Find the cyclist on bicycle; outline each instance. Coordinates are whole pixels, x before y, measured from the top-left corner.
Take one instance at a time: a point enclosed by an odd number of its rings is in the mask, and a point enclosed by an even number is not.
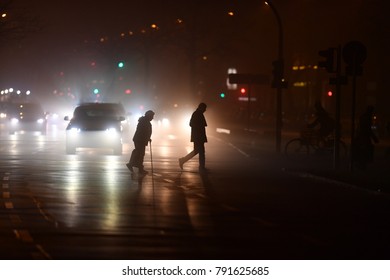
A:
[[[306,126],[311,129],[315,129],[315,133],[318,143],[325,143],[328,137],[334,132],[335,128],[335,121],[322,106],[319,102],[315,102],[315,108],[316,112],[315,113],[316,117],[314,121]]]

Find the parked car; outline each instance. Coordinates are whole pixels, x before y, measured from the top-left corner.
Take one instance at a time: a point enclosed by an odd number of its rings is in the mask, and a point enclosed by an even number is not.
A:
[[[16,103],[18,104],[13,104],[8,108],[7,117],[9,121],[8,129],[10,134],[14,134],[19,131],[39,131],[42,135],[46,135],[47,127],[47,122],[45,113],[40,104],[36,103]]]
[[[118,106],[114,105],[114,103],[86,103],[80,105],[75,108],[72,118],[66,117],[63,119],[70,120],[66,128],[66,152],[69,154],[75,154],[77,148],[81,147],[92,148],[111,148],[114,154],[118,155],[122,155],[122,127],[121,122],[125,120],[124,111],[118,111]]]

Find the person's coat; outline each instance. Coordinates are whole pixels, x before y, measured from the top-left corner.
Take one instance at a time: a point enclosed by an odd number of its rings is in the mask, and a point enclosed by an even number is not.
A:
[[[207,142],[206,129],[207,124],[204,116],[201,110],[197,109],[192,115],[190,120],[191,134],[191,142],[203,143]]]
[[[138,144],[141,145],[147,146],[152,134],[152,126],[149,120],[143,116],[144,117],[140,117],[140,118],[137,125],[136,131],[133,137],[133,141]]]

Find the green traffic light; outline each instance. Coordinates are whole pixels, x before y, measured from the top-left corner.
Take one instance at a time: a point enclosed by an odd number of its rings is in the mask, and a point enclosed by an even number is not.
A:
[[[220,98],[225,98],[225,96],[226,98],[225,93],[220,93]]]
[[[94,94],[98,94],[99,93],[99,89],[95,88],[93,91]]]
[[[119,68],[123,68],[124,67],[124,63],[122,62],[118,62],[118,66]]]

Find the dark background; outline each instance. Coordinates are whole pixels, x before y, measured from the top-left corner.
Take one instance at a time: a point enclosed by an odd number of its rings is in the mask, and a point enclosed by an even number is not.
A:
[[[173,104],[192,105],[202,100],[233,112],[247,105],[235,101],[239,92],[226,90],[227,69],[232,66],[242,73],[260,73],[268,75],[271,80],[272,62],[277,58],[278,30],[275,17],[270,8],[261,1],[217,0],[213,1],[44,1],[13,0],[8,13],[15,16],[14,20],[25,18],[33,19],[35,28],[27,28],[22,36],[15,38],[2,33],[0,53],[1,62],[0,88],[15,87],[32,90],[36,97],[63,103],[63,96],[71,96],[67,103],[75,103],[95,97],[90,92],[95,85],[102,87],[100,100],[117,100],[126,103],[168,107]],[[275,0],[274,4],[282,20],[285,40],[285,74],[290,86],[284,93],[283,111],[287,114],[299,114],[309,111],[316,100],[321,100],[329,111],[334,111],[334,101],[326,98],[329,76],[324,69],[297,73],[292,70],[293,66],[315,66],[321,59],[317,51],[333,47],[342,46],[353,40],[361,41],[366,47],[368,56],[364,64],[363,76],[357,78],[357,112],[363,111],[367,104],[374,105],[383,124],[389,119],[387,85],[389,37],[389,23],[385,1],[287,0]],[[274,114],[274,90],[268,84],[254,87],[251,92],[259,99],[251,109],[258,113]],[[352,83],[350,78],[348,85],[342,87],[342,115],[350,116]],[[118,72],[116,64],[120,59],[126,62],[123,72]],[[309,85],[303,88],[296,88],[293,83],[305,80]],[[223,101],[219,97],[219,92],[227,92],[227,98]],[[122,92],[131,87],[131,94],[127,95]],[[227,12],[235,12],[232,17]]]

